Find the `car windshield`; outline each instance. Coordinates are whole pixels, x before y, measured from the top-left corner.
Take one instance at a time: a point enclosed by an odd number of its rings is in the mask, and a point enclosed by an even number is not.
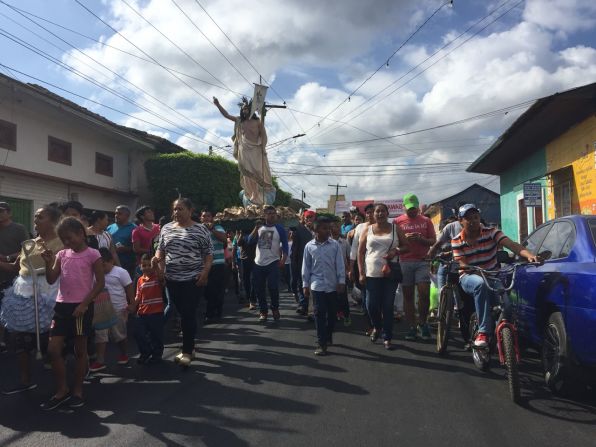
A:
[[[594,243],[596,244],[596,219],[588,219],[588,224],[590,228]]]

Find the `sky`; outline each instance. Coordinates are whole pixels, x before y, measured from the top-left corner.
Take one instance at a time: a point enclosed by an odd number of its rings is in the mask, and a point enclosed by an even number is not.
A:
[[[596,81],[596,3],[592,0],[455,0],[452,5],[442,0],[253,0],[0,0],[0,71],[25,82],[36,83],[118,123],[160,135],[194,152],[207,153],[210,144],[218,155],[232,159],[230,147],[234,124],[222,117],[211,101],[215,95],[231,114],[236,114],[241,95],[252,96],[255,81],[269,86],[266,102],[287,107],[270,111],[266,117],[269,163],[282,188],[315,207],[323,207],[338,183],[347,199],[399,199],[407,192],[415,192],[423,203],[432,203],[477,183],[498,192],[499,178],[465,171],[536,99]]]

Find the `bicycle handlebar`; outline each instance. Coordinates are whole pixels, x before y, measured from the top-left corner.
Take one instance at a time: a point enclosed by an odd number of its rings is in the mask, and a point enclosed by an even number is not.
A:
[[[504,268],[500,268],[499,270],[487,270],[479,267],[467,265],[461,267],[462,270],[480,273],[480,274],[489,290],[496,293],[509,292],[514,287],[517,268],[520,266],[539,266],[543,263],[529,262],[522,262],[520,263],[516,263]],[[494,279],[499,275],[504,273],[505,274],[513,274],[509,286],[501,288],[493,288],[490,284],[487,277]]]

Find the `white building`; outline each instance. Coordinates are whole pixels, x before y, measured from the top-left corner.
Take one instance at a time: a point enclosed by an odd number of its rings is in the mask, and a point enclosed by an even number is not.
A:
[[[177,152],[183,149],[164,139],[116,124],[86,109],[39,86],[24,83],[0,74],[0,200],[11,203],[15,220],[31,228],[34,210],[45,204],[58,201],[78,200],[88,209],[96,209],[112,212],[117,204],[125,204],[134,209],[140,202],[149,199],[144,167],[145,160],[157,151]]]

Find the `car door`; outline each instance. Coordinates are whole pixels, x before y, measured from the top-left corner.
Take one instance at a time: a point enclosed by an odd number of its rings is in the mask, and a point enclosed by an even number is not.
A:
[[[532,336],[531,326],[531,322],[535,320],[535,309],[536,305],[535,298],[535,288],[531,285],[536,281],[533,277],[535,272],[528,272],[528,268],[522,266],[517,269],[514,289],[510,295],[511,302],[513,306],[514,316],[519,333],[524,338],[536,342]],[[542,243],[552,226],[554,222],[549,222],[539,227],[532,233],[529,236],[523,244],[526,249],[535,254],[537,253]]]
[[[537,250],[538,254],[546,258],[543,266],[525,266],[520,269],[524,279],[520,286],[524,288],[520,293],[526,306],[523,311],[524,319],[523,327],[525,336],[536,343],[541,343],[544,323],[553,308],[559,309],[565,317],[570,288],[568,271],[571,265],[567,260],[575,239],[575,227],[571,221],[563,219],[553,223]]]

